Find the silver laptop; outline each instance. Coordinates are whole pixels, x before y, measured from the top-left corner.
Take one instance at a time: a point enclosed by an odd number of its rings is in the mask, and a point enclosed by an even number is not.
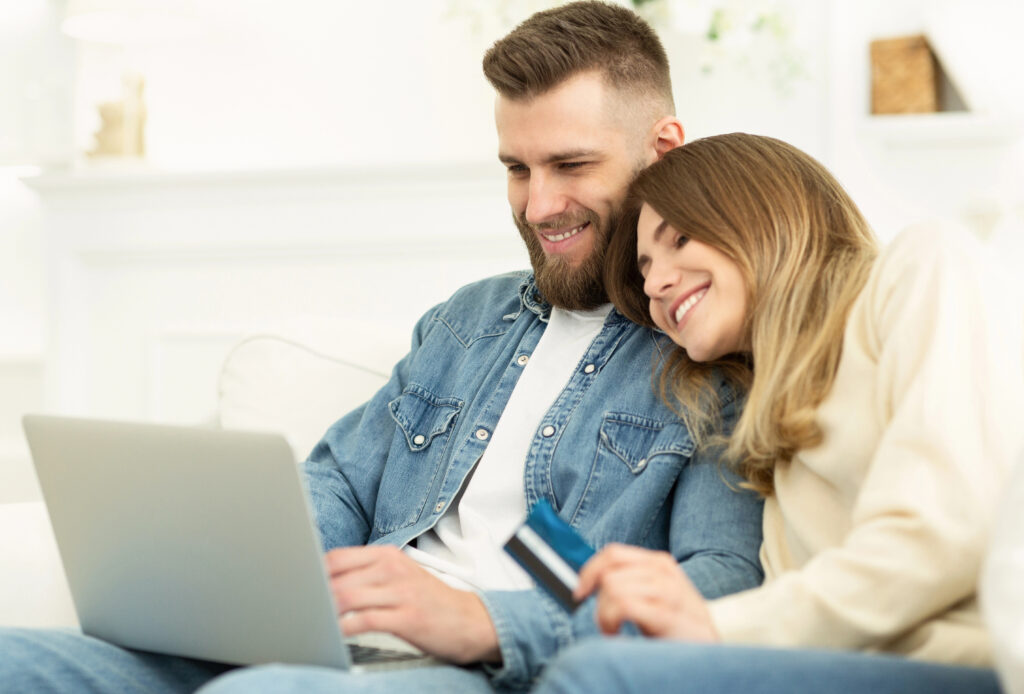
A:
[[[356,669],[437,664],[421,654],[361,647],[350,651],[340,631],[305,490],[287,442],[280,435],[27,415],[23,423],[81,627],[85,633],[131,648],[236,664],[279,662]]]

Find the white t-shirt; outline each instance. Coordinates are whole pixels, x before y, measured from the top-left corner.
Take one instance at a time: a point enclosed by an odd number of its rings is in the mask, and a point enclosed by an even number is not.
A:
[[[467,480],[455,501],[433,529],[423,534],[404,549],[408,555],[456,588],[475,590],[513,590],[533,587],[532,580],[501,548],[526,516],[524,489],[525,459],[543,417],[566,385],[592,341],[600,333],[611,304],[581,313],[552,308],[548,325],[523,371],[496,426],[486,450]]]

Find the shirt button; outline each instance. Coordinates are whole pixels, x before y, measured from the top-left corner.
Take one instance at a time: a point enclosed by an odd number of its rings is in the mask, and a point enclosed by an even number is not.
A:
[[[584,373],[589,374],[593,373],[595,371],[595,367],[594,364],[587,364],[584,368]]]
[[[422,445],[425,441],[426,440],[424,435],[420,434],[415,436],[414,435],[413,442],[415,445]]]
[[[549,437],[553,436],[556,430],[554,426],[548,425],[543,428],[541,433],[545,437]]]
[[[486,429],[480,428],[475,433],[476,438],[481,441],[487,440],[489,436],[489,432]]]
[[[445,502],[444,501],[440,501],[436,504],[435,508],[435,512],[439,513],[443,510],[445,506]]]
[[[525,366],[529,360],[529,356],[524,354],[519,356],[516,361],[519,366]]]

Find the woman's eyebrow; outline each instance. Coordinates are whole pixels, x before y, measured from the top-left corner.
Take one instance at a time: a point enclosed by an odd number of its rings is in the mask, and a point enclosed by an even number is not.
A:
[[[667,220],[662,220],[656,227],[654,231],[654,242],[659,242],[661,237],[669,226]],[[650,258],[644,254],[640,254],[637,259],[637,266],[638,270],[642,275],[644,269],[650,262]]]

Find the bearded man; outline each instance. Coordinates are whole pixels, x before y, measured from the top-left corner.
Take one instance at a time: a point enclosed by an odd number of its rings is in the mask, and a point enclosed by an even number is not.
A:
[[[674,113],[667,57],[654,31],[628,8],[599,2],[578,2],[534,15],[493,46],[484,57],[484,73],[495,89],[499,158],[508,170],[508,203],[528,250],[533,269],[474,282],[429,312],[416,325],[411,350],[374,398],[333,425],[303,464],[342,630],[348,636],[378,631],[397,636],[448,665],[379,673],[356,673],[300,666],[264,666],[236,670],[210,681],[203,692],[300,691],[489,691],[528,688],[554,654],[580,637],[597,633],[592,599],[570,614],[539,588],[501,549],[532,505],[543,498],[595,548],[614,542],[670,551],[708,599],[760,584],[761,503],[753,494],[737,491],[711,451],[696,451],[684,422],[657,397],[650,380],[665,337],[629,322],[608,303],[602,280],[603,252],[634,173],[683,141],[683,130]],[[71,691],[171,691],[190,691],[224,671],[224,666],[166,656],[140,656],[87,636],[0,631],[0,686],[40,692],[47,685]],[[736,417],[737,405],[726,396],[725,420]]]

